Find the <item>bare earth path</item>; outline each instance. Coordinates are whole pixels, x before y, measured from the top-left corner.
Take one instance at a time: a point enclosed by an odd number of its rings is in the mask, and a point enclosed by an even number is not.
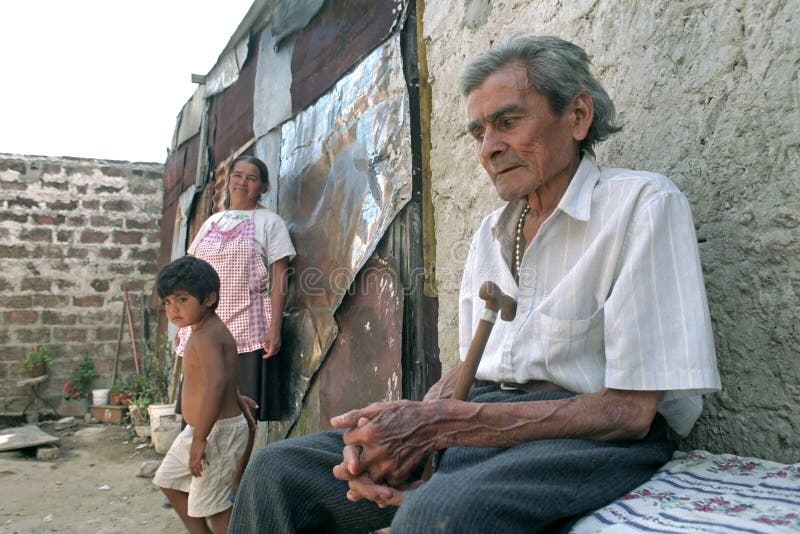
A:
[[[61,438],[59,458],[53,461],[43,461],[19,451],[0,452],[0,533],[139,533],[143,532],[160,534],[183,532],[183,527],[173,511],[162,507],[162,494],[149,478],[136,477],[142,463],[149,460],[160,460],[161,456],[150,447],[138,448],[141,443],[134,440],[132,430],[120,425],[82,424],[76,427],[60,431],[54,430],[52,424],[42,424],[41,428],[47,433]]]

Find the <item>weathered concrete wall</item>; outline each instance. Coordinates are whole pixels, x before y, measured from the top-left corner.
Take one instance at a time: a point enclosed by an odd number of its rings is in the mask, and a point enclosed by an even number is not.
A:
[[[56,402],[60,396],[62,383],[69,377],[75,362],[88,354],[101,376],[94,385],[108,387],[115,355],[123,302],[123,287],[128,288],[138,352],[142,356],[142,294],[149,298],[156,272],[162,199],[163,166],[159,164],[0,154],[0,317],[0,413],[16,413],[25,406],[25,392],[16,387],[20,361],[29,350],[41,344],[53,344],[57,357],[41,393]],[[133,370],[132,348],[126,325],[122,340],[118,378]]]
[[[432,163],[440,304],[439,339],[445,368],[456,362],[457,289],[469,238],[482,216],[499,204],[465,133],[465,111],[455,80],[465,60],[514,29],[556,35],[585,46],[599,76],[614,99],[626,128],[598,150],[599,162],[654,171],[669,175],[690,198],[699,235],[724,392],[708,399],[704,415],[689,440],[681,445],[794,462],[800,460],[800,179],[800,120],[798,71],[800,67],[800,1],[763,2],[690,0],[685,2],[622,0],[595,2],[454,0],[447,2],[426,2],[423,24],[433,94]]]

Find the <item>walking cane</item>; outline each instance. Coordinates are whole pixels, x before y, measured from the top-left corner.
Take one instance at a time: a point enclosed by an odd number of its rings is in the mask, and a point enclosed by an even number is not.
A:
[[[485,281],[479,289],[479,297],[485,301],[485,306],[477,326],[462,367],[459,373],[451,398],[455,400],[465,400],[473,382],[487,342],[499,311],[501,318],[505,321],[512,321],[516,314],[516,301],[507,295],[492,281]],[[422,480],[428,480],[432,474],[433,466],[433,454],[427,462],[422,475]]]

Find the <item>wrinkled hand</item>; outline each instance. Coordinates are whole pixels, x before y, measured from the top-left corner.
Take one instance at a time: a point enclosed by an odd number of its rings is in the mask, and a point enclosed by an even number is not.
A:
[[[366,499],[376,503],[381,509],[390,506],[399,507],[402,503],[403,496],[405,490],[413,489],[423,484],[425,481],[416,481],[411,484],[398,488],[391,487],[386,485],[377,484],[367,477],[362,475],[349,481],[349,489],[347,493],[347,499],[354,502],[362,499]]]
[[[435,450],[437,432],[434,426],[436,411],[435,402],[424,403],[409,401],[394,401],[372,404],[362,409],[348,412],[332,419],[330,424],[335,428],[348,429],[344,435],[345,448],[343,452],[343,463],[334,468],[334,476],[342,480],[352,480],[361,475],[366,475],[377,485],[387,485],[397,489],[406,482],[411,472]]]
[[[199,477],[202,475],[203,467],[203,462],[205,458],[206,440],[194,438],[192,441],[190,448],[189,461],[189,468],[192,476]]]
[[[257,428],[257,423],[251,411],[259,408],[258,404],[250,398],[244,395],[238,394],[238,402],[241,410],[247,421],[249,428],[254,432]]]
[[[266,359],[277,354],[281,346],[281,333],[279,328],[270,328],[264,339],[264,350],[263,359]]]

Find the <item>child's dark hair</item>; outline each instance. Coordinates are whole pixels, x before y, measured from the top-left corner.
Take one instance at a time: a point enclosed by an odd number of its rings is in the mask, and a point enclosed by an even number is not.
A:
[[[265,191],[269,191],[269,173],[268,168],[262,160],[252,155],[241,155],[236,158],[233,161],[230,165],[229,169],[232,170],[236,163],[243,162],[254,165],[259,171],[260,181],[266,186]]]
[[[216,309],[219,301],[220,282],[218,274],[212,266],[205,261],[192,256],[185,256],[173,261],[161,269],[157,278],[157,289],[160,299],[179,291],[185,291],[197,299],[202,303],[212,292],[217,294],[217,298],[211,306],[212,310]]]

